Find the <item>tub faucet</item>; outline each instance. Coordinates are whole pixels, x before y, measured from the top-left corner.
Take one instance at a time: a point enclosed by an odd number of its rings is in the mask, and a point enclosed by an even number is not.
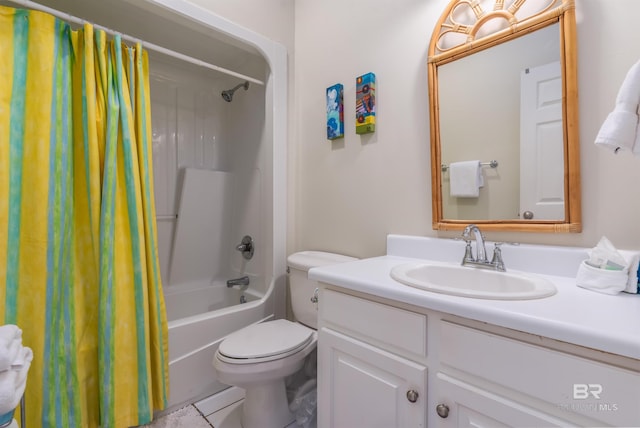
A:
[[[242,289],[245,289],[249,286],[250,282],[250,280],[249,276],[244,276],[239,278],[227,280],[227,287],[230,288],[235,286],[239,286],[246,287]]]
[[[492,260],[490,262],[486,255],[486,251],[484,237],[476,224],[470,224],[465,227],[461,237],[466,241],[465,253],[461,264],[464,266],[470,266],[493,269],[500,271],[506,271],[503,260],[500,247],[501,243],[495,243],[495,246]],[[476,257],[473,256],[470,235],[473,232],[476,243]]]

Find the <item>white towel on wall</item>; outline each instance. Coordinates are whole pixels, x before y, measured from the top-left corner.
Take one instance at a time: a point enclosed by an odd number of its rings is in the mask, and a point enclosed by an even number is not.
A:
[[[619,90],[616,100],[616,104],[614,109],[608,116],[603,123],[595,140],[595,144],[609,149],[617,153],[619,149],[631,151],[636,155],[640,155],[639,115],[638,114],[640,106],[640,60],[629,70]]]
[[[482,174],[481,164],[479,160],[474,160],[472,161],[452,162],[449,166],[450,192],[450,196],[455,197],[463,197],[470,198],[479,196],[479,190],[484,184],[484,180]]]

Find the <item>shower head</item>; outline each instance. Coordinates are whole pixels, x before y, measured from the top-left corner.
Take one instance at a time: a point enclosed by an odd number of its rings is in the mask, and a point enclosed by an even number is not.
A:
[[[245,82],[237,85],[233,88],[228,90],[222,91],[221,95],[224,100],[228,102],[231,102],[233,97],[234,92],[241,87],[244,87],[245,90],[247,90],[249,86],[249,82],[247,81]]]

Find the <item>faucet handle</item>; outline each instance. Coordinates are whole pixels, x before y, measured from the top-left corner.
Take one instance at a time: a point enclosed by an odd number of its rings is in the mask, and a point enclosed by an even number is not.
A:
[[[464,240],[466,244],[465,251],[465,252],[462,263],[463,265],[466,263],[475,261],[475,259],[473,256],[471,244],[471,240],[466,238]]]
[[[495,266],[495,269],[502,272],[506,271],[504,264],[503,258],[502,257],[501,248],[500,248],[503,243],[504,242],[495,242],[494,245],[494,249],[493,256],[491,262],[492,265]]]

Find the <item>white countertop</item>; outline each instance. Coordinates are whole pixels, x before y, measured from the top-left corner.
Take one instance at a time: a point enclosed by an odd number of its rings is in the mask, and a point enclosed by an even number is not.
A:
[[[390,235],[387,246],[389,255],[309,269],[309,278],[351,290],[365,293],[391,300],[546,337],[640,360],[640,295],[624,293],[608,295],[581,288],[575,285],[576,262],[585,258],[585,249],[565,247],[537,246],[502,247],[507,270],[510,269],[510,252],[512,262],[520,270],[535,273],[552,281],[557,289],[557,293],[550,297],[528,300],[495,300],[460,297],[426,291],[401,284],[390,277],[390,270],[397,265],[424,260],[446,261],[458,251],[461,259],[465,246],[460,242],[442,239],[406,237]],[[522,263],[527,257],[554,259],[554,262],[524,270]],[[416,257],[407,257],[408,252]],[[537,253],[545,256],[536,257]]]

